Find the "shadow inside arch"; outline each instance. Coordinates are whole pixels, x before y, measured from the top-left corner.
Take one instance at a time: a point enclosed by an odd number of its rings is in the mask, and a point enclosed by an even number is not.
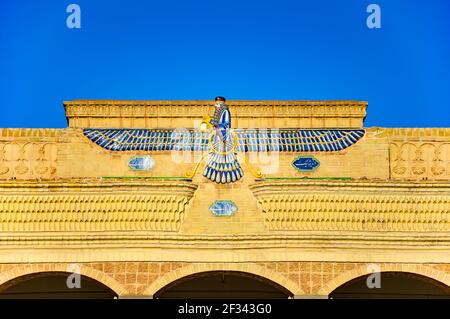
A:
[[[43,271],[41,272],[36,272],[20,275],[7,281],[0,285],[0,299],[113,299],[118,297],[117,293],[107,286],[99,281],[91,277],[82,274],[80,275],[64,271]]]
[[[192,274],[182,277],[168,284],[161,288],[154,294],[154,298],[159,299],[225,299],[229,298],[236,299],[286,299],[292,297],[293,293],[285,287],[265,277],[246,272],[229,270],[225,271],[219,270],[212,270]]]
[[[342,284],[333,290],[329,295],[329,299],[450,299],[450,287],[443,283],[427,276],[415,273],[395,271],[381,271],[383,272],[362,275],[352,279]]]

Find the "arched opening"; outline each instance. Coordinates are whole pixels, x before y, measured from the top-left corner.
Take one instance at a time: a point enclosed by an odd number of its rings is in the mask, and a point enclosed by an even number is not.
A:
[[[228,298],[239,299],[286,299],[292,295],[292,293],[280,285],[268,279],[249,273],[234,271],[213,271],[199,273],[184,277],[177,280],[160,289],[153,298],[162,299],[224,299]]]
[[[340,286],[330,293],[329,297],[333,299],[437,299],[450,299],[450,287],[438,281],[421,275],[404,272],[380,272],[379,282],[371,275],[377,275],[375,274],[362,276],[354,279]],[[369,286],[374,287],[369,289]]]
[[[0,299],[112,299],[118,296],[116,293],[101,283],[93,279],[86,276],[80,275],[79,286],[77,280],[70,277],[68,286],[67,281],[71,273],[59,272],[44,272],[26,275],[16,278],[9,281],[0,286]],[[69,289],[69,286],[74,287]]]

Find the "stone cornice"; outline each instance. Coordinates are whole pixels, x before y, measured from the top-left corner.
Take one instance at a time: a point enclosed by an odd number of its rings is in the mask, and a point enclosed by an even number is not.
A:
[[[184,218],[185,208],[193,196],[197,186],[187,182],[142,181],[138,183],[117,181],[114,183],[110,181],[87,181],[83,183],[67,182],[20,182],[16,184],[9,182],[0,183],[0,231],[5,232],[40,232],[101,231],[136,231],[143,230],[169,232],[179,231]]]
[[[66,129],[53,129],[41,128],[37,129],[21,128],[0,128],[0,141],[24,141],[31,142],[36,141],[69,142],[68,138],[70,134],[74,132],[74,130]]]
[[[395,234],[383,232],[376,234],[369,234],[362,232],[327,232],[303,232],[299,234],[284,234],[251,236],[232,236],[228,235],[216,236],[196,236],[161,234],[146,235],[137,233],[132,235],[122,232],[115,235],[103,233],[97,236],[91,233],[40,234],[32,233],[0,234],[0,262],[74,262],[119,261],[159,261],[163,260],[178,261],[214,262],[275,261],[317,261],[378,262],[450,262],[450,255],[446,253],[450,248],[450,239],[448,233],[443,234],[433,233],[407,233],[403,232]]]
[[[413,189],[415,193],[420,191],[425,192],[437,193],[444,192],[448,195],[450,194],[450,181],[425,181],[403,180],[376,180],[356,179],[343,181],[330,179],[318,180],[302,179],[294,180],[287,179],[271,180],[267,180],[261,179],[256,183],[249,186],[255,195],[275,193],[283,192],[297,192],[302,189],[308,190],[315,189],[319,189],[325,191],[332,191],[336,190],[351,191],[357,190],[361,191],[394,192],[411,192]]]
[[[149,191],[164,194],[172,194],[177,190],[192,196],[198,186],[190,182],[180,181],[171,181],[148,179],[143,178],[138,180],[128,180],[119,178],[115,179],[114,178],[102,179],[103,178],[91,179],[86,178],[82,179],[67,179],[45,180],[27,180],[23,181],[13,180],[0,181],[0,195],[9,192],[32,192],[36,191],[36,195],[43,193],[41,192],[51,193],[55,192],[68,193],[84,191],[101,192],[110,190],[113,191]]]
[[[386,231],[391,232],[450,232],[450,216],[447,211],[450,206],[450,183],[422,182],[391,182],[387,183],[379,182],[340,182],[336,183],[320,182],[307,184],[303,182],[279,182],[267,182],[250,186],[263,212],[266,226],[272,231],[365,231],[369,233]]]
[[[277,190],[281,187],[284,191],[291,190],[296,191],[300,188],[304,188],[309,190],[318,187],[323,190],[330,188],[338,188],[352,191],[356,189],[370,191],[371,189],[383,192],[387,190],[394,191],[409,191],[413,189],[416,192],[421,190],[428,192],[450,192],[450,181],[422,181],[400,180],[375,180],[357,179],[341,181],[342,180],[329,179],[319,180],[303,179],[289,180],[291,179],[269,180],[260,179],[254,184],[248,186],[255,194],[272,190]],[[77,191],[81,189],[99,191],[106,188],[115,189],[121,189],[142,188],[159,190],[165,192],[174,187],[179,187],[188,189],[193,192],[197,189],[198,185],[191,182],[181,181],[172,181],[156,180],[149,178],[134,179],[112,178],[103,179],[101,178],[87,178],[75,179],[37,180],[8,180],[0,181],[0,193],[7,191],[19,191],[48,190],[52,191],[59,190],[66,192]]]
[[[360,247],[369,247],[376,243],[381,246],[394,248],[402,244],[404,248],[419,249],[428,247],[432,244],[437,249],[445,249],[450,248],[450,232],[373,232],[341,231],[337,237],[336,232],[328,231],[307,231],[300,233],[295,233],[288,231],[282,231],[274,233],[247,235],[209,234],[195,235],[175,233],[139,231],[129,232],[102,231],[78,232],[49,232],[43,231],[38,233],[34,232],[4,232],[0,233],[0,239],[4,244],[21,246],[30,244],[59,245],[64,242],[68,245],[80,247],[86,246],[91,247],[95,246],[100,247],[109,246],[113,241],[117,243],[126,242],[132,246],[139,247],[143,245],[150,247],[159,247],[176,248],[182,246],[186,248],[190,247],[205,248],[247,248],[254,247],[254,243],[259,243],[258,248],[291,247],[315,247],[317,243],[327,244],[327,248],[339,247],[349,242]]]
[[[93,127],[97,128],[108,127],[124,127],[135,128],[163,126],[152,120],[166,118],[173,120],[165,123],[165,128],[184,127],[192,127],[192,120],[201,120],[202,116],[212,114],[214,107],[213,101],[114,101],[106,100],[102,101],[79,100],[64,102],[69,127]],[[254,127],[259,124],[247,121],[254,119],[267,119],[272,123],[269,127],[284,128],[286,119],[299,119],[299,127],[334,127],[361,128],[366,114],[367,103],[355,101],[226,101],[232,113],[233,119],[239,128]],[[183,120],[190,120],[190,126],[186,126],[188,122],[183,122]],[[114,122],[110,119],[122,119]]]
[[[157,110],[168,111],[178,108],[185,111],[185,113],[190,114],[192,109],[197,110],[205,107],[210,108],[214,108],[214,102],[210,100],[152,100],[144,101],[122,100],[77,100],[73,101],[65,101],[64,105],[66,112],[73,107],[81,107],[79,115],[85,115],[93,113],[100,115],[105,112],[113,115],[120,116],[125,114],[139,116],[144,116],[147,114],[155,114]],[[304,108],[312,111],[329,109],[342,110],[347,112],[347,114],[360,115],[365,114],[368,103],[360,101],[344,100],[316,101],[288,100],[229,100],[227,103],[229,107],[233,107],[238,110],[253,107],[258,107],[262,110],[267,110],[271,108],[279,108],[287,111],[293,108]],[[182,116],[180,114],[166,114],[167,116],[174,117]],[[73,114],[78,116],[78,113]]]
[[[449,142],[450,136],[450,128],[381,128],[375,127],[368,130],[376,133],[377,137],[387,137],[391,141],[399,142],[400,141],[440,141]]]

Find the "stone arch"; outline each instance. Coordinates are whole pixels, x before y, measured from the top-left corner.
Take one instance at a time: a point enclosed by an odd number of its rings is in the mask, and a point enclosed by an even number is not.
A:
[[[402,272],[415,274],[420,275],[433,279],[450,287],[450,275],[442,271],[437,270],[427,266],[415,264],[379,264],[381,272]],[[371,273],[368,269],[369,264],[365,264],[367,265],[360,266],[346,272],[332,279],[321,288],[318,292],[319,295],[325,295],[327,296],[337,288],[346,283],[350,281],[359,277],[371,274]]]
[[[214,263],[210,263],[206,264],[195,264],[180,268],[165,274],[157,279],[146,288],[143,293],[144,296],[152,296],[162,288],[171,283],[181,278],[199,273],[215,271],[231,271],[242,272],[256,275],[269,280],[283,287],[289,291],[294,295],[303,295],[304,293],[301,289],[298,284],[287,278],[283,275],[279,273],[256,264]]]
[[[18,265],[11,269],[0,274],[0,287],[7,282],[17,278],[29,275],[41,273],[62,272],[69,273],[68,268],[69,264],[31,264],[29,265]],[[125,295],[129,294],[123,285],[105,273],[91,267],[80,264],[80,275],[82,275],[99,282],[110,289],[119,296]]]

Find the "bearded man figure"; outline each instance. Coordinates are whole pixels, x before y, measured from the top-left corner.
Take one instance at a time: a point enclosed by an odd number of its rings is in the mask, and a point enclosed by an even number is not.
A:
[[[217,183],[230,183],[239,180],[243,175],[243,171],[237,159],[236,148],[236,141],[235,137],[231,132],[231,115],[225,99],[224,97],[219,96],[215,98],[215,111],[210,123],[215,129],[215,134],[213,133],[210,138],[211,148],[211,156],[207,164],[203,173],[203,176]]]
[[[215,111],[213,116],[211,120],[211,124],[216,128],[217,135],[221,138],[224,143],[226,140],[228,130],[231,128],[231,116],[230,112],[226,103],[226,98],[219,96],[215,98]]]

